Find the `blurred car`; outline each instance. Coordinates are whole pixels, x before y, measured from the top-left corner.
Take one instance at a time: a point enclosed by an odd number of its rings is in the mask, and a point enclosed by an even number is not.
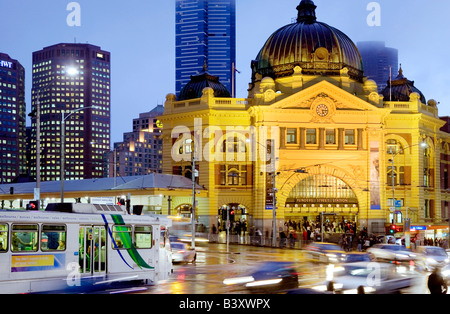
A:
[[[298,281],[299,277],[295,263],[291,262],[273,261],[275,262],[265,262],[259,265],[247,276],[228,278],[223,281],[224,284],[229,286],[234,285],[240,285],[251,291],[272,291],[272,292],[284,290],[295,289],[299,287]]]
[[[408,249],[404,246],[395,244],[377,244],[367,249],[367,252],[373,256],[377,260],[393,261],[406,262],[410,262],[415,260],[416,255],[412,251]]]
[[[440,247],[430,246],[421,246],[416,249],[417,256],[416,259],[416,263],[420,266],[424,267],[427,271],[431,271],[436,268],[441,268],[445,266],[449,263],[449,257],[444,249]]]
[[[412,287],[415,279],[407,274],[402,274],[397,272],[397,268],[394,264],[367,262],[359,262],[355,263],[349,263],[336,266],[332,265],[331,271],[327,271],[327,281],[313,287],[314,290],[332,292],[343,294],[390,294],[401,293],[403,290]]]
[[[372,261],[371,255],[369,253],[365,252],[348,252],[347,254],[346,252],[345,262],[344,260],[345,263],[364,262],[368,262]]]
[[[441,269],[441,273],[443,277],[447,284],[448,285],[450,285],[450,264],[448,264]]]
[[[346,253],[341,247],[336,244],[330,243],[324,243],[314,242],[309,245],[305,248],[306,252],[306,257],[311,259],[315,261],[326,263],[337,263],[344,262],[346,258]]]
[[[185,243],[177,242],[173,242],[172,244],[171,242],[172,254],[172,261],[175,262],[189,262],[194,263],[196,260],[196,250],[190,247],[190,245]]]

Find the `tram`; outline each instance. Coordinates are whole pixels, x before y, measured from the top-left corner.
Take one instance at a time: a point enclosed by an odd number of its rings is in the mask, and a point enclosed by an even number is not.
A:
[[[162,217],[129,215],[124,206],[81,204],[63,204],[65,208],[47,207],[46,211],[0,211],[0,293],[34,293],[57,292],[73,293],[121,287],[127,284],[155,284],[159,281],[167,279],[173,271],[170,245],[167,232],[172,223],[170,219]]]

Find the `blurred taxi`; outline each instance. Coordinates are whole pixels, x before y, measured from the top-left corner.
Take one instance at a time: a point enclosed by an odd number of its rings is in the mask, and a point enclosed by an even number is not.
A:
[[[184,262],[188,263],[189,262],[194,263],[196,260],[196,250],[186,243],[177,242],[173,242],[171,243],[172,253],[172,261],[176,263],[177,262],[182,263],[180,262]]]
[[[305,249],[305,257],[315,261],[326,263],[337,263],[344,262],[346,258],[346,253],[341,247],[336,244],[330,243],[325,243],[315,242],[308,245]]]
[[[253,291],[258,291],[273,292],[298,288],[299,284],[298,282],[299,278],[296,264],[292,262],[274,261],[266,262],[260,264],[247,276],[228,278],[223,281],[224,285],[231,286],[236,285],[245,287],[247,289]]]
[[[412,251],[408,249],[404,246],[395,244],[377,244],[367,250],[367,252],[373,256],[376,260],[381,261],[391,261],[406,262],[410,262],[415,260],[416,256]]]
[[[429,246],[421,246],[416,249],[417,256],[416,261],[417,265],[424,267],[425,270],[431,271],[436,268],[441,268],[445,266],[449,263],[449,258],[446,252],[443,248],[439,247]]]
[[[359,262],[355,263],[349,263],[338,265],[329,265],[327,268],[327,281],[313,287],[316,291],[325,291],[343,294],[390,294],[401,293],[404,289],[408,289],[413,285],[414,277],[405,272],[399,272],[397,267],[393,264],[370,262]]]

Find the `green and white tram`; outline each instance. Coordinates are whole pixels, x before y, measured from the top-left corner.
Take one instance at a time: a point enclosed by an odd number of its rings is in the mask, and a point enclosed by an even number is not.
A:
[[[173,271],[170,244],[165,232],[172,224],[171,220],[163,217],[128,215],[123,206],[80,204],[63,204],[69,206],[64,212],[44,211],[0,211],[0,293],[76,292],[120,287],[132,283],[155,284],[159,281],[167,279]]]

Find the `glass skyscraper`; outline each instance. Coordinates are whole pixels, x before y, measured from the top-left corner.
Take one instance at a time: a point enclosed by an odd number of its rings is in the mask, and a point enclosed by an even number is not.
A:
[[[0,53],[0,181],[2,184],[11,182],[15,180],[21,175],[26,174],[26,157],[25,153],[26,137],[26,126],[25,83],[25,71],[22,65],[18,61],[11,58],[8,54]]]
[[[176,0],[176,93],[178,97],[181,90],[190,80],[191,75],[197,75],[203,70],[205,63],[209,74],[220,77],[220,82],[227,87],[231,94],[235,94],[233,90],[233,66],[236,62],[236,0]]]
[[[399,68],[398,59],[398,50],[393,48],[386,47],[384,42],[378,41],[369,41],[365,42],[358,42],[357,46],[363,60],[364,70],[364,75],[373,80],[377,83],[379,93],[387,87],[391,72],[393,80],[396,76],[397,78]]]

